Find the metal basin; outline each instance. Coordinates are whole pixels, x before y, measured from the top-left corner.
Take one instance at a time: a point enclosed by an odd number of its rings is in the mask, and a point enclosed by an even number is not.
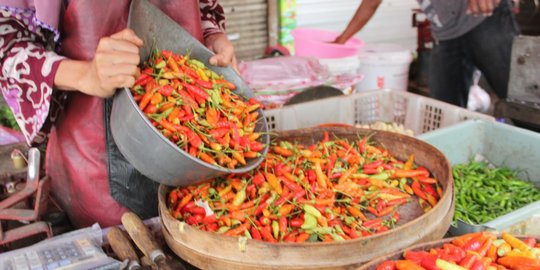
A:
[[[193,184],[231,173],[242,173],[253,169],[263,160],[268,150],[269,140],[267,123],[262,110],[258,109],[259,115],[255,130],[263,134],[258,141],[266,144],[266,147],[258,158],[247,160],[247,165],[233,170],[212,165],[202,161],[182,150],[163,136],[154,128],[133,99],[129,89],[118,90],[114,98],[111,114],[111,129],[114,141],[125,158],[142,174],[155,181],[168,186],[179,186]],[[235,84],[237,88],[236,93],[243,97],[248,98],[252,96],[252,92],[235,71],[231,68],[214,67],[208,64],[208,59],[214,54],[163,13],[145,0],[133,0],[131,7],[129,21],[129,27],[134,30],[137,35],[142,38],[145,44],[151,44],[160,49],[165,49],[177,53],[185,54],[189,51],[192,58],[198,59],[218,74],[223,74],[226,79]],[[140,50],[141,60],[147,60],[153,47],[146,46]]]

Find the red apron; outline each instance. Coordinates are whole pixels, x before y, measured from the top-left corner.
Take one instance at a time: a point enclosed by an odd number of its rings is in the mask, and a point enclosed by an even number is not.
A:
[[[115,176],[120,182],[109,181],[111,165],[119,154],[116,150],[112,155],[108,152],[113,139],[107,138],[108,128],[105,121],[106,113],[103,99],[86,95],[79,92],[69,92],[64,109],[56,121],[49,137],[46,160],[46,170],[52,181],[52,191],[76,227],[85,227],[97,222],[103,227],[119,224],[121,215],[129,209],[146,218],[157,215],[157,209],[155,188],[157,184],[147,179],[143,179],[128,163],[121,163],[120,172],[116,171]],[[72,59],[83,60],[92,60],[100,37],[109,36],[127,27],[127,22],[130,0],[94,0],[90,1],[78,0],[70,0],[67,5],[61,24],[62,32],[62,54]],[[198,39],[202,41],[202,33],[198,0],[149,0]],[[136,184],[131,185],[128,179],[118,179],[122,174],[122,166],[144,185],[151,185],[153,194],[148,195],[148,190]],[[146,196],[151,201],[145,201]]]

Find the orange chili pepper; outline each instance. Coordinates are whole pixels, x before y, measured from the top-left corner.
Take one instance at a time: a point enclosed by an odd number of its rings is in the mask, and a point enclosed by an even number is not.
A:
[[[285,157],[289,157],[293,154],[291,150],[278,146],[274,146],[273,149],[274,152],[280,155]]]
[[[322,170],[321,166],[319,162],[315,162],[315,170],[317,181],[317,182],[321,188],[327,188],[327,177],[322,171]]]
[[[217,164],[217,163],[214,158],[213,158],[209,155],[203,152],[199,152],[199,158],[204,161],[211,164]]]
[[[281,195],[283,191],[281,184],[280,184],[278,179],[274,174],[270,173],[266,173],[264,174],[266,179],[269,184],[276,192],[277,193]]]
[[[245,165],[247,164],[243,154],[243,152],[237,151],[233,151],[232,154],[233,158],[240,163],[240,164]]]
[[[192,200],[193,196],[192,194],[188,194],[184,196],[181,200],[177,207],[177,210],[180,210]]]

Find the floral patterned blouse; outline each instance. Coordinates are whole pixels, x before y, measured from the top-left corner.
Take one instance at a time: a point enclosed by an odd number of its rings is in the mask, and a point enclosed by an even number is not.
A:
[[[48,27],[36,19],[34,10],[26,10],[0,6],[0,90],[6,102],[10,107],[21,130],[28,144],[38,140],[43,136],[42,129],[50,117],[51,103],[55,101],[52,97],[53,92],[54,79],[59,63],[65,58],[55,53],[56,43],[59,39],[59,32],[55,29]],[[200,0],[199,4],[204,38],[210,35],[225,32],[225,21],[224,12],[217,0]]]

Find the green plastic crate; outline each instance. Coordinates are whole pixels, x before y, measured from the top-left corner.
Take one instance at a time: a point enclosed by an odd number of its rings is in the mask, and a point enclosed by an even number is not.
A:
[[[519,175],[521,179],[532,181],[540,188],[540,134],[505,124],[480,120],[469,120],[458,124],[419,135],[418,138],[431,144],[440,150],[448,159],[452,165],[466,163],[478,153],[497,166],[503,166],[523,171]],[[484,224],[473,226],[463,223],[458,223],[456,227],[452,226],[450,230],[451,234],[457,235],[489,229],[501,230],[517,230],[517,233],[526,234],[539,234],[538,230],[528,230],[518,224],[529,224],[531,219],[537,219],[540,214],[540,200]]]

